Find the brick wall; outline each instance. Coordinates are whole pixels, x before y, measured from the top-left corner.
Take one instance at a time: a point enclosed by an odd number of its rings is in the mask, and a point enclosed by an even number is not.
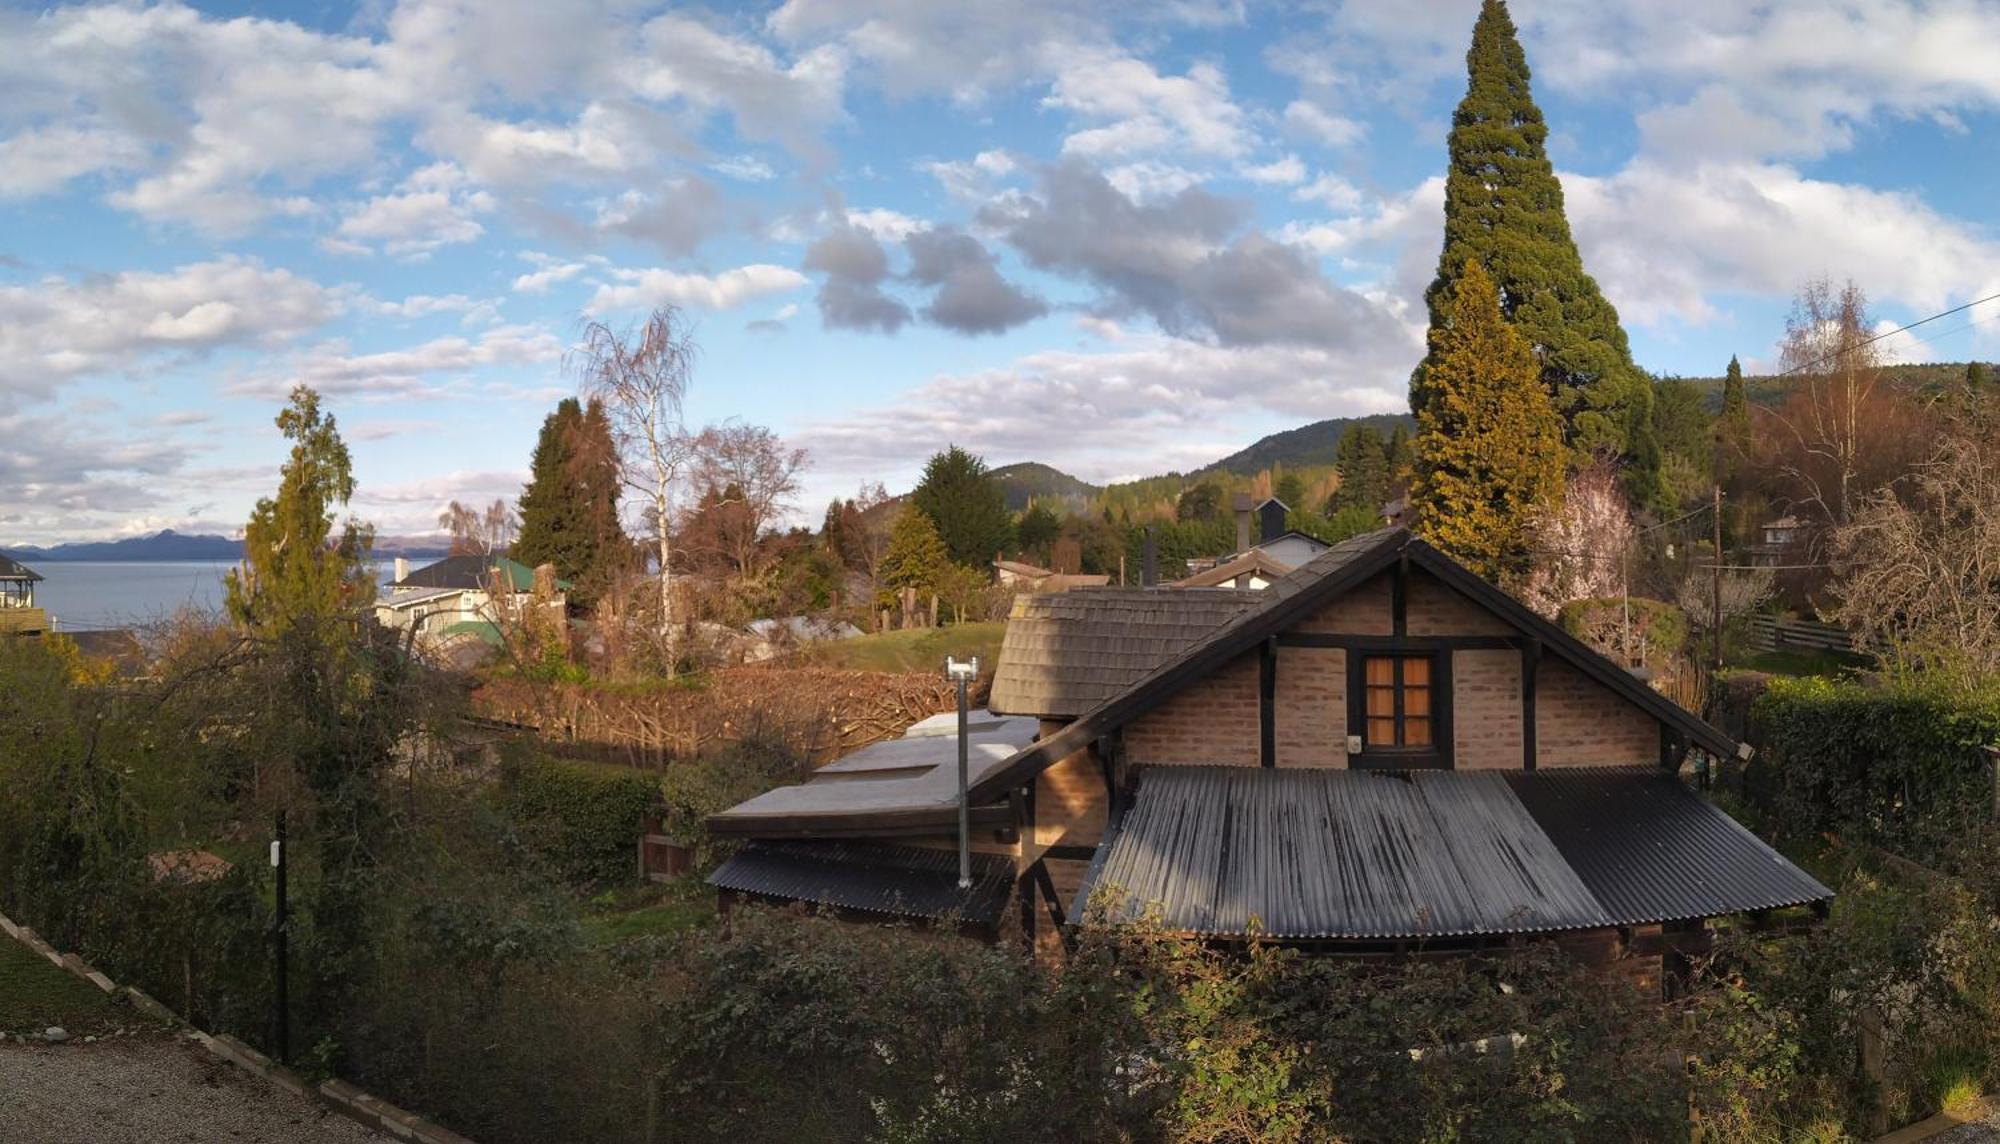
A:
[[[1407,634],[1427,636],[1454,635],[1515,635],[1511,625],[1468,599],[1421,569],[1412,569],[1407,579],[1405,601]]]
[[[1293,631],[1345,634],[1390,635],[1393,631],[1391,578],[1387,572],[1368,580],[1301,621]]]
[[[1283,767],[1346,767],[1346,653],[1343,649],[1280,647],[1278,654],[1275,733],[1276,765]]]
[[[1453,652],[1452,669],[1454,758],[1456,769],[1518,769],[1523,765],[1522,710],[1520,683],[1520,653],[1510,649],[1463,649]]]
[[[1035,791],[1035,828],[1031,846],[1024,854],[1024,862],[1031,863],[1044,848],[1055,845],[1095,845],[1102,838],[1107,819],[1107,801],[1102,769],[1095,752],[1086,747],[1054,763],[1037,777]]]
[[[1545,656],[1540,667],[1537,709],[1538,766],[1638,764],[1657,763],[1659,756],[1659,724],[1653,717],[1559,659]]]
[[[1163,704],[1132,721],[1125,729],[1124,739],[1129,758],[1135,764],[1235,765],[1256,766],[1260,764],[1259,652],[1251,650],[1207,678],[1186,687]]]

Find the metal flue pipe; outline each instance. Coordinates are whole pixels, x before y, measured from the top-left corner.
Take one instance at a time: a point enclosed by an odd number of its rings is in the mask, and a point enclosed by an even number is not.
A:
[[[962,662],[948,656],[945,663],[945,675],[956,684],[957,710],[957,745],[959,874],[958,885],[962,891],[972,885],[970,859],[968,701],[968,684],[977,675],[979,664],[978,657]]]

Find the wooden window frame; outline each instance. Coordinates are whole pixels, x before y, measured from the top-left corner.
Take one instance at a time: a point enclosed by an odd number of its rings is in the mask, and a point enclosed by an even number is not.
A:
[[[1355,769],[1454,769],[1451,666],[1452,650],[1434,646],[1393,646],[1381,648],[1349,648],[1347,664],[1348,693],[1346,726],[1350,735],[1361,735],[1363,746],[1360,753],[1349,755],[1349,766]],[[1377,658],[1424,658],[1430,662],[1431,744],[1423,747],[1382,747],[1368,744],[1366,661]]]

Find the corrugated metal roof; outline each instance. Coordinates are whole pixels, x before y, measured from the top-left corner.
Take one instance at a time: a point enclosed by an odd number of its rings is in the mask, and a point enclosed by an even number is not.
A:
[[[973,886],[962,891],[957,884],[957,853],[949,850],[826,841],[796,842],[759,841],[747,844],[711,875],[707,883],[718,888],[861,911],[916,918],[955,916],[968,924],[989,925],[996,923],[1012,891],[1013,865],[1007,856],[972,854]]]
[[[1674,777],[1652,768],[1554,768],[1506,776],[1517,796],[1609,913],[1631,923],[1673,920],[1801,905],[1832,898],[1833,892],[1779,854],[1720,809],[1699,797]]]
[[[1628,770],[1568,772],[1380,772],[1209,767],[1154,767],[1144,773],[1133,805],[1076,896],[1071,920],[1079,920],[1094,889],[1112,889],[1112,921],[1133,921],[1153,910],[1167,929],[1205,935],[1261,934],[1288,939],[1381,940],[1550,932],[1709,916],[1821,900],[1831,893],[1668,775]]]

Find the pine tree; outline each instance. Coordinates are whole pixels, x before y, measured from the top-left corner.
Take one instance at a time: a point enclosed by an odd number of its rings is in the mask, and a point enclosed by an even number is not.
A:
[[[245,562],[225,578],[227,609],[234,620],[265,634],[277,634],[298,624],[323,622],[369,604],[376,590],[367,562],[374,531],[350,516],[335,537],[335,508],[349,504],[355,489],[351,459],[331,414],[322,414],[318,392],[299,384],[275,421],[285,437],[294,443],[275,498],[260,498],[245,528]]]
[[[1989,378],[1988,366],[1977,360],[1969,362],[1966,368],[1964,383],[1968,392],[1976,395],[1984,392]]]
[[[531,461],[531,479],[520,500],[521,533],[510,550],[510,557],[526,565],[553,564],[559,577],[573,581],[575,598],[586,605],[608,589],[618,570],[628,564],[631,551],[618,517],[619,484],[616,449],[602,402],[594,399],[586,406],[574,398],[565,398],[545,420]]]
[[[983,460],[954,445],[930,458],[910,502],[931,519],[952,561],[977,568],[985,568],[998,552],[1007,547],[1012,533],[1012,521],[1002,489],[991,477]]]
[[[1363,508],[1377,513],[1387,498],[1390,474],[1387,443],[1375,427],[1355,422],[1347,427],[1338,443],[1335,462],[1341,481],[1329,502],[1329,516],[1350,508]]]
[[[1501,580],[1524,575],[1529,565],[1529,522],[1538,511],[1560,506],[1566,462],[1561,450],[1561,421],[1539,379],[1533,349],[1504,319],[1496,286],[1477,262],[1469,262],[1456,278],[1445,320],[1430,327],[1426,402],[1417,412],[1416,477],[1411,496],[1420,533],[1488,579]]]
[[[1658,449],[1650,440],[1651,385],[1634,363],[1616,312],[1584,269],[1564,213],[1562,190],[1545,149],[1548,128],[1530,93],[1530,72],[1504,1],[1484,0],[1467,57],[1469,89],[1455,112],[1449,139],[1450,163],[1446,186],[1445,235],[1437,277],[1425,294],[1433,328],[1448,318],[1461,268],[1476,261],[1497,283],[1502,311],[1539,359],[1540,378],[1565,421],[1567,442],[1579,453],[1603,452],[1628,459],[1627,484],[1642,499],[1657,486]],[[1434,353],[1419,366],[1412,380],[1412,410],[1423,408],[1437,360]]]
[[[934,591],[952,563],[944,541],[928,513],[907,505],[898,515],[893,526],[887,550],[881,563],[880,580],[889,589],[914,588],[921,592]]]

